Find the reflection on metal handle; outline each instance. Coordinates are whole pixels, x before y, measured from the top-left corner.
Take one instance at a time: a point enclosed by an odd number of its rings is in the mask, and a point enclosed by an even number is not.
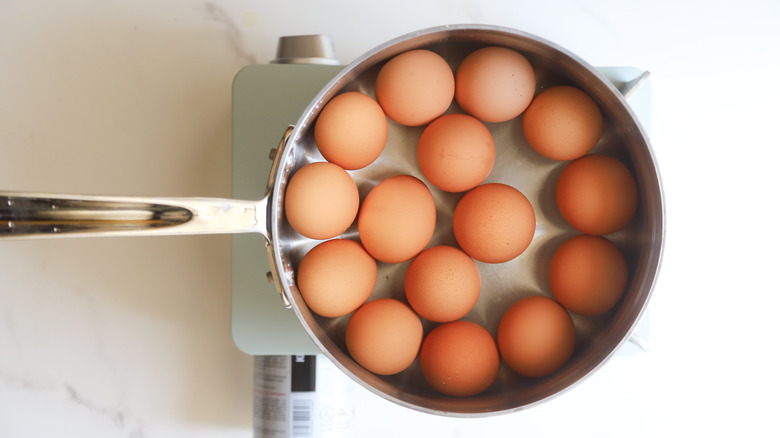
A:
[[[80,196],[56,194],[0,192],[0,238],[6,239],[97,236],[211,234],[258,232],[267,235],[265,219],[265,207],[268,200],[254,201],[242,201],[213,198],[160,198],[93,196]]]

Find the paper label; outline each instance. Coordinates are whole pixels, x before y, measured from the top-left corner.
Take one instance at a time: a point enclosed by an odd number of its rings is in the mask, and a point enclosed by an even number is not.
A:
[[[254,395],[254,438],[323,438],[350,437],[354,415],[354,383],[331,363],[325,356],[259,356],[255,358]]]

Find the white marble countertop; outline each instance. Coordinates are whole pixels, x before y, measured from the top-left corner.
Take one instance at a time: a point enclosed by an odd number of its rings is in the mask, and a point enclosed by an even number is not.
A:
[[[669,233],[661,273],[650,306],[650,352],[615,358],[586,381],[553,400],[518,414],[469,420],[435,417],[402,408],[359,390],[354,436],[409,436],[476,437],[510,431],[529,436],[709,436],[776,436],[775,399],[780,389],[776,315],[780,299],[776,276],[780,239],[775,231],[778,157],[777,107],[780,96],[780,4],[772,1],[540,2],[536,1],[398,0],[381,4],[362,1],[159,1],[109,2],[95,0],[47,1],[0,0],[0,189],[9,190],[161,196],[230,196],[230,93],[232,79],[242,66],[272,60],[279,36],[320,33],[332,36],[342,62],[407,31],[449,23],[487,23],[522,29],[556,42],[596,66],[633,66],[652,72],[653,109],[650,133],[665,185]],[[230,331],[230,237],[223,236],[1,242],[0,255],[0,437],[250,437],[252,433],[252,359],[234,347]]]

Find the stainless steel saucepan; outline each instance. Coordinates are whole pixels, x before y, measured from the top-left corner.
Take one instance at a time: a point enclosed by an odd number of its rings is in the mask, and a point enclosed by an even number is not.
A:
[[[520,410],[567,390],[600,367],[630,337],[647,304],[659,270],[664,238],[664,206],[660,177],[647,136],[620,91],[598,71],[568,51],[538,37],[520,31],[485,25],[461,25],[432,28],[408,34],[375,48],[348,65],[322,89],[284,136],[275,156],[264,199],[256,200],[79,196],[0,192],[0,234],[3,239],[129,235],[159,235],[251,232],[264,234],[274,279],[316,345],[347,374],[368,389],[400,405],[430,413],[454,416],[483,416]],[[573,355],[564,367],[548,377],[532,379],[519,376],[503,364],[496,383],[480,395],[460,399],[440,395],[424,381],[417,362],[404,372],[393,376],[376,376],[356,363],[347,352],[343,336],[348,317],[324,318],[309,311],[295,284],[295,270],[304,254],[318,243],[296,233],[286,221],[283,208],[286,184],[294,173],[307,163],[323,160],[313,140],[314,124],[323,105],[339,93],[356,90],[373,96],[376,73],[389,58],[411,49],[424,48],[440,53],[454,69],[465,56],[478,48],[493,45],[508,47],[524,54],[536,69],[537,89],[560,84],[572,84],[586,91],[599,104],[605,119],[602,139],[593,151],[612,155],[628,166],[637,180],[640,207],[629,225],[608,237],[627,255],[630,281],[620,302],[609,314],[599,317],[573,316],[578,337]],[[531,201],[537,216],[536,233],[530,247],[518,258],[499,265],[479,264],[483,283],[478,305],[464,318],[478,323],[495,335],[501,314],[515,301],[529,295],[548,295],[547,267],[557,245],[576,233],[558,213],[554,196],[556,180],[566,163],[545,159],[534,152],[523,139],[520,118],[508,122],[488,125],[497,145],[496,165],[486,182],[501,182],[518,188]],[[410,174],[425,181],[415,161],[415,147],[422,128],[407,128],[391,122],[388,143],[378,160],[366,168],[350,172],[362,197],[379,181],[394,174]],[[437,206],[437,229],[430,245],[455,244],[450,216],[461,195],[442,192],[429,184]],[[370,299],[389,297],[404,299],[403,276],[408,263],[380,264],[377,285]],[[358,239],[355,224],[341,238]],[[459,112],[456,103],[448,111]],[[434,326],[426,322],[426,332]]]

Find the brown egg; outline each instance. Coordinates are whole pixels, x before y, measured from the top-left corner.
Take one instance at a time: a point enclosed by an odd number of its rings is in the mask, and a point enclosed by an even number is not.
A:
[[[573,353],[575,341],[575,329],[572,319],[566,310],[554,300],[543,296],[533,296],[519,300],[507,310],[500,321],[498,332],[498,345],[503,359],[515,372],[528,377],[541,377],[551,374],[563,366]]]
[[[496,344],[489,332],[479,325],[468,321],[456,321],[438,326],[430,332],[423,342],[420,352],[420,365],[425,380],[438,391],[446,395],[464,397],[479,394],[491,386],[497,377],[500,366],[500,358]]]
[[[479,297],[481,286],[481,281],[478,267],[470,257],[462,251],[454,247],[441,245],[433,247],[425,250],[414,259],[408,268],[404,279],[405,291],[407,299],[412,308],[421,316],[429,320],[439,322],[448,322],[456,320],[464,316],[473,308]]]
[[[560,304],[574,313],[591,316],[604,313],[614,307],[623,294],[627,284],[628,272],[626,260],[618,248],[612,242],[601,236],[579,235],[571,238],[558,247],[552,258],[549,270],[549,278],[551,290]]]
[[[417,155],[419,166],[426,179],[439,189],[449,192],[461,192],[469,190],[482,183],[489,175],[493,167],[496,153],[493,137],[485,125],[474,117],[462,114],[448,114],[438,118],[425,128],[418,142]]]
[[[344,232],[352,223],[357,215],[360,199],[356,184],[345,170],[334,164],[326,162],[316,162],[304,166],[293,175],[287,186],[285,198],[285,212],[287,220],[294,229],[303,236],[321,240],[333,238]]]
[[[453,99],[455,86],[453,72],[448,64],[440,55],[428,50],[413,50],[398,55],[388,61],[378,73],[375,86],[377,100],[389,118],[402,125],[411,126],[418,126],[426,124],[443,114],[449,107]]]
[[[346,346],[353,359],[365,368],[374,373],[381,375],[390,375],[399,373],[409,367],[416,359],[423,337],[423,331],[422,324],[417,314],[404,303],[390,298],[382,298],[367,302],[352,315],[346,327]]]
[[[600,138],[603,124],[603,118],[599,107],[589,95],[580,89],[570,86],[554,86],[540,92],[533,100],[523,115],[522,125],[525,136],[529,144],[540,154],[551,159],[564,161],[577,159],[589,153],[594,147]]]
[[[422,251],[432,238],[436,223],[436,208],[433,197],[425,184],[417,178],[407,175],[399,175],[385,179],[371,190],[363,201],[358,218],[358,229],[360,238],[367,251],[378,260],[389,263],[397,263],[409,260]]]
[[[471,190],[458,202],[453,214],[453,228],[456,239],[461,248],[474,259],[488,263],[500,263],[508,261],[518,256],[530,245],[535,231],[536,223],[533,207],[526,197],[519,190],[507,185],[498,183],[482,184]]]
[[[325,317],[337,317],[346,315],[354,311],[368,299],[372,292],[377,280],[377,263],[358,242],[344,239],[336,239],[320,243],[304,255],[299,266],[296,279],[299,290],[306,303],[313,312]]]
[[[385,146],[388,135],[387,119],[379,104],[372,98],[360,92],[346,92],[335,97],[328,102],[322,110],[316,121],[314,131],[315,141],[319,150],[326,160],[348,170],[359,169],[369,165],[378,158]]]
[[[605,235],[621,229],[630,221],[636,210],[638,202],[637,186],[633,176],[626,166],[613,157],[600,154],[590,154],[569,163],[559,177],[556,189],[556,201],[562,215],[574,228],[586,234],[597,235]]]
[[[470,54],[461,62],[456,72],[456,100],[464,111],[485,122],[496,123],[507,121],[518,116],[527,108],[535,93],[536,81],[533,67],[525,56],[511,49],[500,47],[485,47]]]

